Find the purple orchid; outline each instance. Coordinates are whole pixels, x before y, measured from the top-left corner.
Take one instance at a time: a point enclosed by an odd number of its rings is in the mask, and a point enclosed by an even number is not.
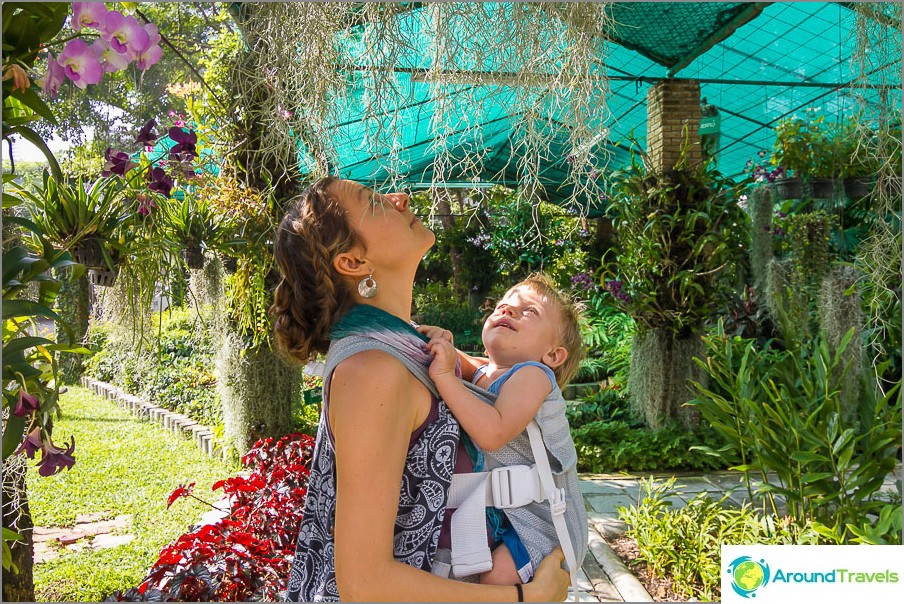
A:
[[[173,179],[161,167],[154,167],[149,174],[150,181],[148,185],[148,189],[160,193],[166,197],[170,196],[174,183]],[[144,214],[148,214],[151,208],[147,205],[143,206],[139,204],[139,213]]]
[[[176,144],[169,150],[170,154],[178,159],[187,160],[191,160],[198,156],[196,148],[197,140],[197,134],[189,128],[187,132],[182,128],[174,126],[167,131],[169,136]]]
[[[158,29],[156,25],[152,23],[147,23],[143,26],[148,36],[148,42],[142,47],[137,49],[135,57],[137,67],[143,71],[155,64],[162,58],[162,50],[159,44],[161,37]]]
[[[56,98],[59,87],[65,80],[65,69],[58,62],[52,54],[48,52],[48,65],[47,72],[40,78],[36,82],[43,90],[45,94],[49,94],[52,98]]]
[[[46,477],[57,473],[64,468],[69,469],[74,465],[75,460],[72,454],[74,451],[75,445],[73,436],[67,449],[61,449],[51,444],[45,445],[41,460],[38,464],[39,474]]]
[[[137,135],[135,140],[136,144],[152,145],[155,143],[158,136],[153,130],[158,123],[152,117],[142,126]]]
[[[106,16],[109,12],[106,6],[103,2],[76,2],[72,4],[72,10],[73,14],[71,22],[71,28],[75,31],[80,31],[83,27],[88,27],[100,30],[105,22]]]
[[[138,209],[138,213],[144,216],[148,215],[154,209],[158,207],[157,203],[149,196],[140,194],[136,197],[139,203]]]
[[[631,302],[631,296],[622,290],[624,285],[621,280],[612,280],[605,283],[605,287],[615,298],[625,303]]]
[[[41,434],[41,430],[38,426],[30,432],[16,451],[16,454],[24,452],[29,459],[33,459],[37,451],[43,449],[44,445]]]
[[[13,411],[14,415],[21,417],[27,416],[35,412],[40,410],[40,401],[34,396],[28,393],[23,389],[20,388],[19,393],[19,397]]]
[[[90,84],[96,84],[102,79],[104,71],[96,51],[93,47],[88,45],[83,39],[78,38],[68,42],[58,58],[58,62],[64,69],[65,76],[72,81],[79,88],[84,89]]]
[[[120,53],[115,50],[105,41],[101,38],[97,38],[92,44],[92,47],[97,54],[105,72],[109,73],[119,71],[126,68],[132,60],[127,53]]]
[[[105,153],[105,162],[101,177],[106,177],[113,173],[122,176],[137,165],[131,161],[130,156],[126,153],[122,151],[114,151],[108,147]]]
[[[117,11],[110,11],[106,16],[102,36],[116,52],[128,54],[130,58],[135,58],[141,50],[146,48],[149,43],[150,35],[134,16],[126,16]]]

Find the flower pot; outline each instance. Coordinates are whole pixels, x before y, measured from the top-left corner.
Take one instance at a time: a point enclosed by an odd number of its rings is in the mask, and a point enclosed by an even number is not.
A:
[[[182,254],[188,268],[193,269],[202,269],[204,265],[204,255],[200,243],[190,243],[182,250]]]
[[[96,268],[102,269],[107,267],[102,251],[102,239],[95,237],[88,237],[76,243],[71,249],[71,254],[74,261],[85,266],[89,269]]]
[[[791,178],[787,179],[778,179],[773,182],[776,192],[782,199],[800,199],[802,196],[802,180],[799,178]]]
[[[89,281],[96,286],[105,287],[110,287],[114,285],[118,274],[118,270],[114,270],[112,271],[107,268],[97,268],[89,270]]]
[[[846,198],[853,200],[865,197],[871,192],[874,181],[873,177],[869,176],[858,176],[854,177],[846,177],[843,184]]]
[[[811,197],[818,199],[830,199],[833,197],[834,189],[834,180],[829,178],[814,178],[810,180]]]

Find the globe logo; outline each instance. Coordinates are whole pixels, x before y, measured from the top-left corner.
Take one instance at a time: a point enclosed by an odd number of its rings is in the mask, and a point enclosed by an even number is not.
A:
[[[764,560],[756,561],[748,556],[741,556],[732,561],[727,568],[727,573],[732,577],[731,586],[737,594],[745,598],[751,598],[756,597],[756,591],[768,584],[770,577],[770,569]]]

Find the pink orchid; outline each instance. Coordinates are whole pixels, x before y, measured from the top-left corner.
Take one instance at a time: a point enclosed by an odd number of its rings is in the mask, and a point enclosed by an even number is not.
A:
[[[72,17],[71,26],[74,31],[79,31],[84,27],[89,27],[100,30],[105,22],[105,18],[108,12],[106,5],[102,2],[75,2],[72,6],[73,15]]]
[[[40,401],[34,396],[28,393],[23,389],[20,388],[18,401],[12,413],[17,416],[24,417],[30,415],[35,412],[40,410]]]
[[[40,427],[36,427],[29,433],[15,453],[18,454],[24,452],[28,458],[33,459],[37,450],[43,450],[44,445]]]
[[[45,443],[41,461],[38,464],[38,471],[41,476],[50,476],[57,473],[63,469],[69,469],[74,465],[75,461],[73,454],[75,446],[73,435],[68,446],[64,449],[56,446],[51,443]]]
[[[48,53],[48,70],[43,76],[36,81],[37,85],[41,87],[46,95],[48,94],[55,99],[59,87],[65,80],[65,69],[57,61],[52,54]]]
[[[149,42],[150,35],[139,23],[134,16],[126,16],[117,11],[110,11],[105,17],[105,27],[101,34],[104,40],[108,42],[113,49],[121,53],[127,53],[131,58],[135,58],[140,50],[145,48]]]
[[[105,72],[115,72],[126,68],[130,62],[130,56],[126,53],[122,53],[118,52],[112,48],[101,38],[96,38],[92,45],[93,50],[97,53]]]
[[[161,37],[157,26],[152,23],[146,23],[144,28],[148,35],[148,42],[143,48],[139,49],[135,58],[137,67],[143,71],[155,64],[162,58],[162,50],[159,44]]]
[[[82,39],[78,38],[68,42],[58,58],[58,62],[64,69],[65,75],[78,87],[83,89],[90,84],[96,84],[102,79],[104,71],[95,50]]]

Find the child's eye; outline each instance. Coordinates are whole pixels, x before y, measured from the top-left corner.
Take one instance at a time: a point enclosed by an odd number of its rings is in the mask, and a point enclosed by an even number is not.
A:
[[[533,307],[529,307],[525,309],[525,313],[531,313],[535,315],[539,314],[538,313],[537,309]]]

